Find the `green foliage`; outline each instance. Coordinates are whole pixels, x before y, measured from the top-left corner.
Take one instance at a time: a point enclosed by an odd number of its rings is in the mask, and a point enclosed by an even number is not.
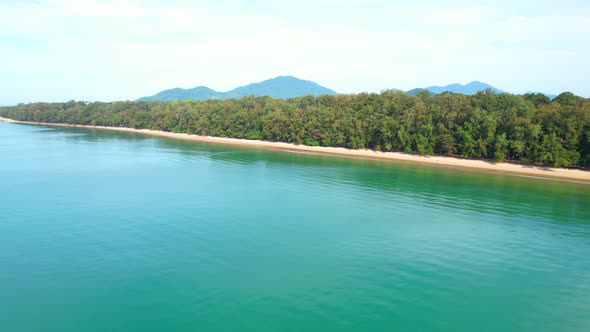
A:
[[[581,98],[577,96],[570,92],[563,92],[554,99],[554,101],[560,104],[565,105],[569,105],[574,103],[580,100]]]
[[[320,146],[320,142],[318,140],[311,138],[305,138],[303,141],[304,145],[313,146]]]
[[[314,146],[332,146],[356,149],[365,148],[381,151],[397,151],[427,155],[445,155],[501,161],[508,160],[562,167],[567,166],[590,167],[590,101],[568,93],[561,94],[552,102],[540,94],[515,95],[486,92],[469,96],[460,94],[444,93],[433,96],[423,92],[417,97],[399,92],[385,91],[378,94],[308,96],[285,100],[266,97],[246,97],[239,99],[196,101],[87,103],[83,102],[19,104],[13,107],[0,107],[0,115],[17,120],[60,123],[141,128],[204,135],[284,142]]]
[[[544,94],[540,93],[528,93],[523,96],[530,101],[536,106],[537,106],[550,103],[550,98]]]
[[[506,133],[502,133],[502,134],[496,136],[496,138],[494,144],[494,151],[493,160],[496,162],[501,162],[505,161],[507,153],[508,153],[508,142],[506,138]]]
[[[246,133],[245,137],[246,139],[257,140],[262,140],[263,138],[263,134],[261,130],[253,130]]]

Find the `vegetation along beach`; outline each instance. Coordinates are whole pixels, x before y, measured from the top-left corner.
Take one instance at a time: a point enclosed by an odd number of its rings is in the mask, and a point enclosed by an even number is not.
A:
[[[38,123],[63,124],[137,130],[141,132],[180,138],[222,143],[260,146],[290,150],[409,161],[510,172],[520,174],[586,181],[590,180],[590,172],[583,170],[590,162],[590,101],[565,92],[552,101],[543,94],[509,95],[486,90],[471,96],[446,93],[433,96],[425,90],[415,97],[398,91],[378,94],[308,96],[285,100],[262,97],[246,97],[239,99],[199,101],[90,103],[73,101],[66,103],[37,103],[0,108],[0,115],[19,121]],[[575,167],[581,169],[559,169],[555,167]]]

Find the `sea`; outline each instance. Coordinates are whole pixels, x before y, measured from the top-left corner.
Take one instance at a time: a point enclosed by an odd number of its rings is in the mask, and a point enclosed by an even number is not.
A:
[[[106,130],[25,125],[0,122],[0,330],[8,332],[45,331],[325,331],[590,331],[590,184],[579,183],[401,162],[355,159],[186,141]]]

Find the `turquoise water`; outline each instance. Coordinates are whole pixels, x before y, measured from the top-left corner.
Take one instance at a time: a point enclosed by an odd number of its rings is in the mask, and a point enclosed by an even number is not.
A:
[[[180,141],[110,131],[18,125],[0,122],[0,331],[590,331],[590,185],[552,181],[409,164],[299,154]]]

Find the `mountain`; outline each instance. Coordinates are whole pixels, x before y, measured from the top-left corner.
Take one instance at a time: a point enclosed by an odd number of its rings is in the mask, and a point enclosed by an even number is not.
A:
[[[138,99],[138,101],[163,101],[186,100],[195,100],[199,101],[211,99],[238,99],[243,97],[252,95],[257,96],[268,96],[279,99],[285,99],[309,95],[334,95],[338,93],[311,81],[302,80],[292,76],[280,76],[273,79],[266,80],[262,82],[249,84],[226,92],[219,92],[203,86],[190,89],[185,89],[177,88],[162,91],[152,96],[143,97]]]
[[[475,94],[480,91],[484,91],[489,88],[490,89],[497,93],[501,93],[504,92],[488,84],[477,81],[473,81],[473,82],[463,85],[456,83],[444,86],[432,86],[425,88],[416,88],[405,92],[412,95],[416,95],[422,90],[426,90],[434,95],[446,92],[458,93],[467,95],[471,95]]]
[[[152,96],[143,97],[136,101],[163,101],[188,100],[196,100],[219,99],[223,99],[223,93],[218,92],[207,87],[201,86],[190,89],[186,89],[176,88],[162,91]]]
[[[259,83],[254,83],[241,87],[237,88],[226,93],[227,98],[239,98],[250,95],[261,96],[269,96],[280,99],[285,99],[308,95],[312,95],[316,96],[321,95],[333,95],[337,94],[336,92],[311,81],[303,80],[290,76],[281,76],[276,78],[267,80]]]
[[[421,88],[414,88],[416,89],[409,90],[404,93],[406,93],[411,95],[416,96],[422,91],[425,91],[425,89]],[[401,91],[402,90],[396,89],[394,90],[399,91]]]
[[[557,96],[558,95],[544,93],[542,92],[529,92],[531,91],[527,92],[528,95],[528,93],[535,94],[539,94],[539,93],[544,95],[548,97],[551,100],[555,99]]]

